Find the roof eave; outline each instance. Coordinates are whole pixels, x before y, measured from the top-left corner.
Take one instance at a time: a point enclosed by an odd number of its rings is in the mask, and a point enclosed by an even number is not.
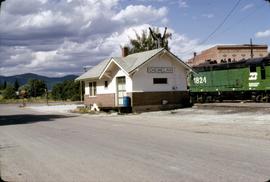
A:
[[[107,70],[112,62],[117,65],[120,69],[124,71],[125,74],[129,75],[129,73],[119,64],[115,61],[113,57],[112,57],[108,63],[103,71],[99,77],[100,80],[104,75]]]
[[[75,81],[79,81],[92,80],[100,78],[98,77],[94,77],[80,78],[81,77],[77,78],[76,77]]]
[[[183,65],[184,67],[190,71],[193,71],[193,69],[183,61],[171,52],[166,50],[167,52],[168,53],[172,56],[177,59],[179,63]]]

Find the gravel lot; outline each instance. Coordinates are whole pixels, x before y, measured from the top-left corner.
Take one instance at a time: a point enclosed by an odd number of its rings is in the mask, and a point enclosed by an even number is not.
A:
[[[140,114],[118,115],[87,115],[67,114],[63,111],[36,108],[19,108],[13,105],[0,105],[0,174],[2,179],[6,181],[246,181],[265,181],[270,179],[270,128],[269,113],[267,108],[255,110],[244,109],[240,108],[235,109],[219,107],[214,109],[187,108],[173,111],[153,112]]]
[[[79,106],[83,106],[84,105],[74,104],[67,104],[63,105],[48,105],[50,106],[44,105],[33,105],[25,107],[39,112],[47,112],[52,113],[50,112],[64,113],[68,113],[70,111],[75,109]]]
[[[259,138],[270,139],[270,104],[244,103],[217,103],[215,104],[210,104],[196,105],[192,108],[187,108],[175,110],[167,111],[148,112],[139,114],[116,115],[116,113],[112,114],[107,114],[103,113],[95,115],[82,115],[85,117],[97,117],[111,121],[123,121],[126,123],[134,123],[156,127],[169,127],[177,129],[201,133],[210,133],[237,136],[243,136],[253,138]],[[69,111],[75,109],[78,105],[73,104],[71,105],[43,106],[32,106],[27,108],[35,111],[48,113],[65,113],[70,114]]]

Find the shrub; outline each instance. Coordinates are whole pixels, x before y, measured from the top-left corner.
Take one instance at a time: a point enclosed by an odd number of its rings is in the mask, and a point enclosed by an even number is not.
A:
[[[17,97],[16,92],[14,87],[10,85],[7,85],[7,86],[3,93],[3,98],[6,99],[15,99]]]

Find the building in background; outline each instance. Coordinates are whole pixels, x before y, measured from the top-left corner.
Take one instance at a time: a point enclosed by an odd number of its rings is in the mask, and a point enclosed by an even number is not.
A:
[[[204,63],[218,63],[235,62],[244,59],[264,57],[268,55],[268,46],[266,45],[252,45],[249,44],[245,45],[218,45],[216,46],[203,51],[199,54],[194,53],[194,56],[188,60],[187,64],[191,66],[195,66]]]

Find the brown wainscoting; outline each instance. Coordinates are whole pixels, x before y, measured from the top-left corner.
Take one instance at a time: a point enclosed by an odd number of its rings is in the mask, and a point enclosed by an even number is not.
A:
[[[188,105],[176,104],[169,104],[165,105],[152,105],[136,106],[132,107],[132,111],[136,113],[146,112],[153,111],[159,111],[170,110],[182,108],[187,106]]]
[[[95,103],[100,107],[115,107],[115,94],[97,94],[97,95],[93,97],[89,97],[89,95],[85,95],[84,98],[84,104],[87,105],[91,105]]]
[[[132,105],[133,107],[138,106],[157,105],[166,105],[166,104],[162,103],[165,99],[167,102],[167,106],[168,105],[180,105],[184,106],[189,105],[189,95],[188,91],[169,91],[167,92],[133,92],[132,95]]]

